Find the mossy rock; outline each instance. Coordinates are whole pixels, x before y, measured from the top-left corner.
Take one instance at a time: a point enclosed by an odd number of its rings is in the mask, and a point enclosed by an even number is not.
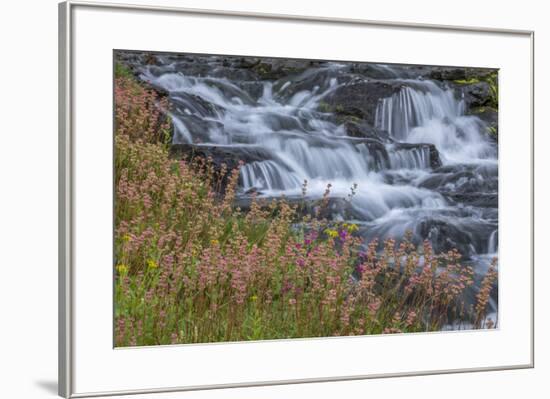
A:
[[[479,117],[486,125],[486,134],[493,140],[498,142],[498,112],[495,108],[488,106],[481,106],[470,110],[470,114]]]
[[[323,100],[338,117],[349,116],[363,120],[372,126],[375,124],[375,119],[376,109],[379,103],[380,99],[390,97],[401,89],[402,84],[379,81],[363,81],[359,80],[348,83],[341,86],[336,89]]]
[[[465,72],[464,78],[451,80],[453,83],[464,90],[466,94],[470,93],[477,97],[477,101],[474,101],[468,105],[472,107],[487,106],[498,109],[498,71],[494,70],[486,70],[466,69]]]

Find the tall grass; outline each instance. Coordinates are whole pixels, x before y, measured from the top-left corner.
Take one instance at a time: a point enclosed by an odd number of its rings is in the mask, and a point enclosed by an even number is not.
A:
[[[209,159],[175,160],[170,158],[167,140],[169,121],[162,116],[169,103],[125,74],[117,78],[115,84],[116,125],[115,144],[115,340],[117,346],[148,345],[355,335],[440,330],[450,319],[471,320],[476,328],[483,327],[489,294],[496,278],[495,259],[473,306],[465,306],[464,293],[473,283],[473,269],[462,265],[458,251],[436,254],[427,240],[419,251],[409,238],[385,241],[381,253],[377,242],[364,243],[356,234],[357,226],[349,223],[331,223],[314,216],[302,216],[297,207],[282,200],[269,203],[254,200],[246,213],[233,206],[239,171],[215,170]],[[322,209],[328,198],[328,192],[318,205]]]

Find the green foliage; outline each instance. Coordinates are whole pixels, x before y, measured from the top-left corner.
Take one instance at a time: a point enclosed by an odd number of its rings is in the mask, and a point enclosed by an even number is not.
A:
[[[493,108],[498,109],[498,100],[499,96],[498,91],[498,72],[496,71],[487,76],[487,77],[485,81],[489,84],[491,96],[491,100],[490,104]]]
[[[492,126],[489,126],[487,129],[489,134],[494,137],[497,137],[497,131],[496,127]]]
[[[126,66],[119,62],[115,62],[115,67],[114,72],[115,78],[129,78],[133,80],[134,76],[130,69]]]

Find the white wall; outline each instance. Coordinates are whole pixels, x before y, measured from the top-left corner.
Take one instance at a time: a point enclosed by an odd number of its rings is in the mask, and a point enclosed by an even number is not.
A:
[[[55,398],[57,357],[57,0],[28,0],[16,2],[3,2],[0,8],[1,71],[0,76],[0,175],[2,186],[0,193],[0,385],[1,398]],[[550,387],[550,350],[547,338],[550,325],[548,314],[549,296],[544,283],[550,279],[550,270],[545,252],[545,226],[549,223],[548,190],[544,173],[549,170],[550,128],[546,110],[550,105],[543,89],[550,89],[550,28],[545,11],[545,2],[532,0],[508,2],[463,0],[445,3],[440,0],[393,0],[372,2],[348,0],[324,2],[317,0],[279,0],[270,2],[247,0],[164,0],[155,3],[180,6],[401,21],[524,29],[534,29],[536,33],[536,123],[535,129],[536,191],[536,368],[529,370],[344,382],[144,396],[148,398],[284,398],[391,397],[456,398],[489,396],[499,398],[546,398]],[[147,1],[127,0],[134,3],[148,3]],[[518,140],[528,140],[518,132]]]

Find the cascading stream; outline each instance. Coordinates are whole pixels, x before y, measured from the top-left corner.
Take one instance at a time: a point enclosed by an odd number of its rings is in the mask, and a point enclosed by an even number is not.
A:
[[[184,66],[167,61],[163,66],[143,67],[141,78],[169,93],[173,107],[171,114],[174,125],[174,143],[189,143],[203,147],[214,146],[238,150],[240,154],[251,154],[261,149],[263,157],[245,163],[241,170],[240,196],[245,197],[253,191],[264,197],[300,197],[304,180],[308,180],[308,200],[322,197],[328,183],[332,184],[331,197],[345,198],[355,182],[358,186],[350,208],[334,214],[336,218],[348,218],[359,224],[365,239],[399,237],[410,229],[417,240],[427,238],[440,250],[456,247],[475,264],[478,271],[484,272],[489,258],[498,251],[498,209],[496,199],[498,188],[497,146],[484,135],[485,125],[479,118],[465,114],[464,100],[451,89],[429,80],[415,79],[397,79],[398,67],[378,68],[389,77],[379,80],[401,87],[394,94],[379,99],[374,118],[374,128],[390,135],[371,138],[351,137],[344,123],[335,118],[333,110],[324,108],[324,101],[351,81],[342,78],[345,65],[329,63],[321,67],[309,69],[293,79],[282,81],[247,82],[223,77],[213,67],[200,74],[189,74]],[[434,166],[434,148],[441,164]],[[309,79],[316,83],[309,86],[304,84]]]

